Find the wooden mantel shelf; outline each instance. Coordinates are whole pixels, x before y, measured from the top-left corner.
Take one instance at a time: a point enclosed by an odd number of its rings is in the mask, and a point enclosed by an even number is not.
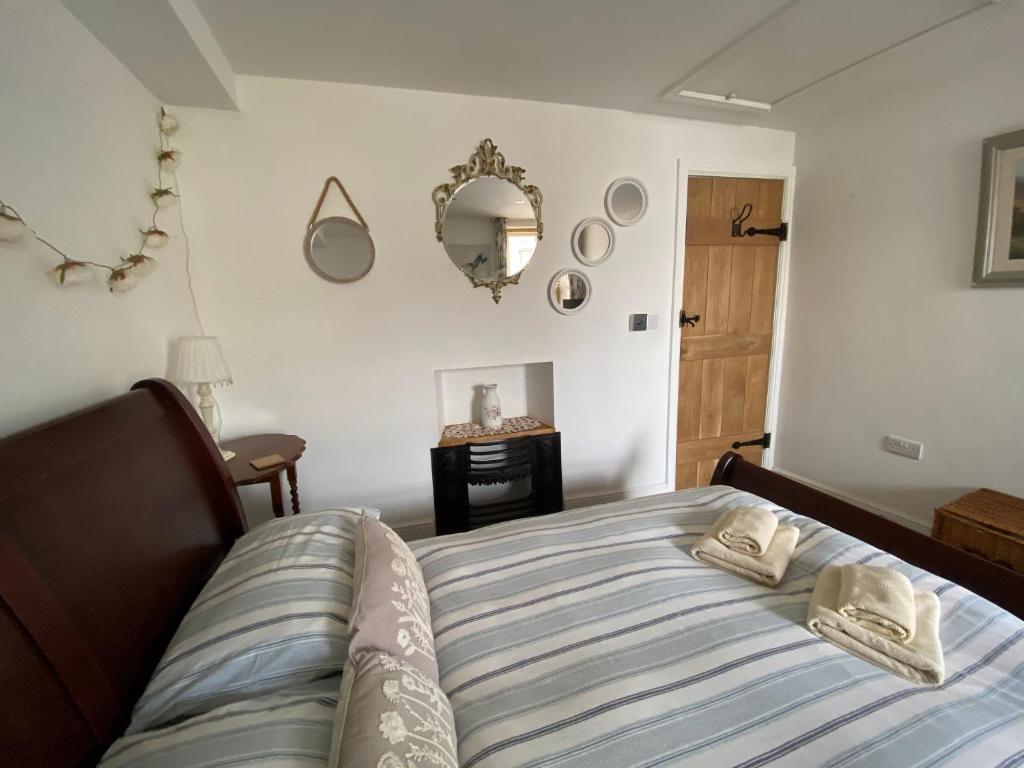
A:
[[[478,436],[442,437],[438,443],[438,447],[448,447],[472,443],[481,443],[515,439],[544,434],[550,434],[555,432],[554,427],[539,421],[540,426],[531,429],[483,434]]]

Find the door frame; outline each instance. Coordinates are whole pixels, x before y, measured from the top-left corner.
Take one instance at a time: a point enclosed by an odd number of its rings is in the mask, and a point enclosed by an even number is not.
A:
[[[778,415],[784,344],[791,246],[794,226],[792,214],[796,167],[792,165],[786,173],[749,169],[710,169],[685,167],[683,160],[677,160],[676,236],[672,288],[672,310],[668,320],[671,328],[669,349],[670,363],[667,434],[666,485],[669,491],[675,490],[676,470],[676,458],[681,330],[678,324],[678,316],[682,308],[685,258],[688,179],[692,176],[783,180],[782,220],[789,223],[789,239],[779,244],[777,276],[773,317],[773,336],[770,357],[766,407],[765,430],[772,432],[772,446],[762,452],[762,466],[770,469],[774,467],[775,448],[778,441]]]

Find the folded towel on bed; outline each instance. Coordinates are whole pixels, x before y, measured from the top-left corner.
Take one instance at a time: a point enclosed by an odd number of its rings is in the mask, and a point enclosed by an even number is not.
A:
[[[778,526],[769,546],[763,555],[756,557],[729,549],[716,536],[717,523],[691,547],[691,555],[698,560],[768,586],[776,586],[783,577],[799,537],[799,529],[793,526]]]
[[[713,528],[717,530],[716,538],[723,544],[732,550],[754,556],[763,556],[771,543],[778,526],[778,519],[775,514],[766,509],[755,507],[736,507],[722,515]]]
[[[841,566],[841,584],[838,596],[838,613],[850,621],[896,642],[905,643],[910,641],[915,634],[916,614],[914,588],[908,578],[894,569],[854,564]]]
[[[943,682],[945,671],[938,629],[940,608],[937,596],[929,592],[914,592],[916,630],[912,639],[905,643],[895,642],[840,615],[838,610],[843,578],[841,566],[826,566],[819,575],[810,603],[807,624],[813,633],[855,656],[888,670],[912,682],[937,685]]]

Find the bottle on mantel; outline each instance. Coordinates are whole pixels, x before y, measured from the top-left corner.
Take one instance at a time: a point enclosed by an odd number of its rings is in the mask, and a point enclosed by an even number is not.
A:
[[[503,423],[500,401],[497,392],[497,384],[489,384],[485,386],[485,393],[482,404],[481,423],[484,428],[501,428]]]

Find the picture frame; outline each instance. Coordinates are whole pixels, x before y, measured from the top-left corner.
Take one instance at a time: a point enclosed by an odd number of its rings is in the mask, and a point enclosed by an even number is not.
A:
[[[983,155],[973,282],[974,287],[1011,286],[1024,286],[1024,129],[988,138],[983,143]]]

